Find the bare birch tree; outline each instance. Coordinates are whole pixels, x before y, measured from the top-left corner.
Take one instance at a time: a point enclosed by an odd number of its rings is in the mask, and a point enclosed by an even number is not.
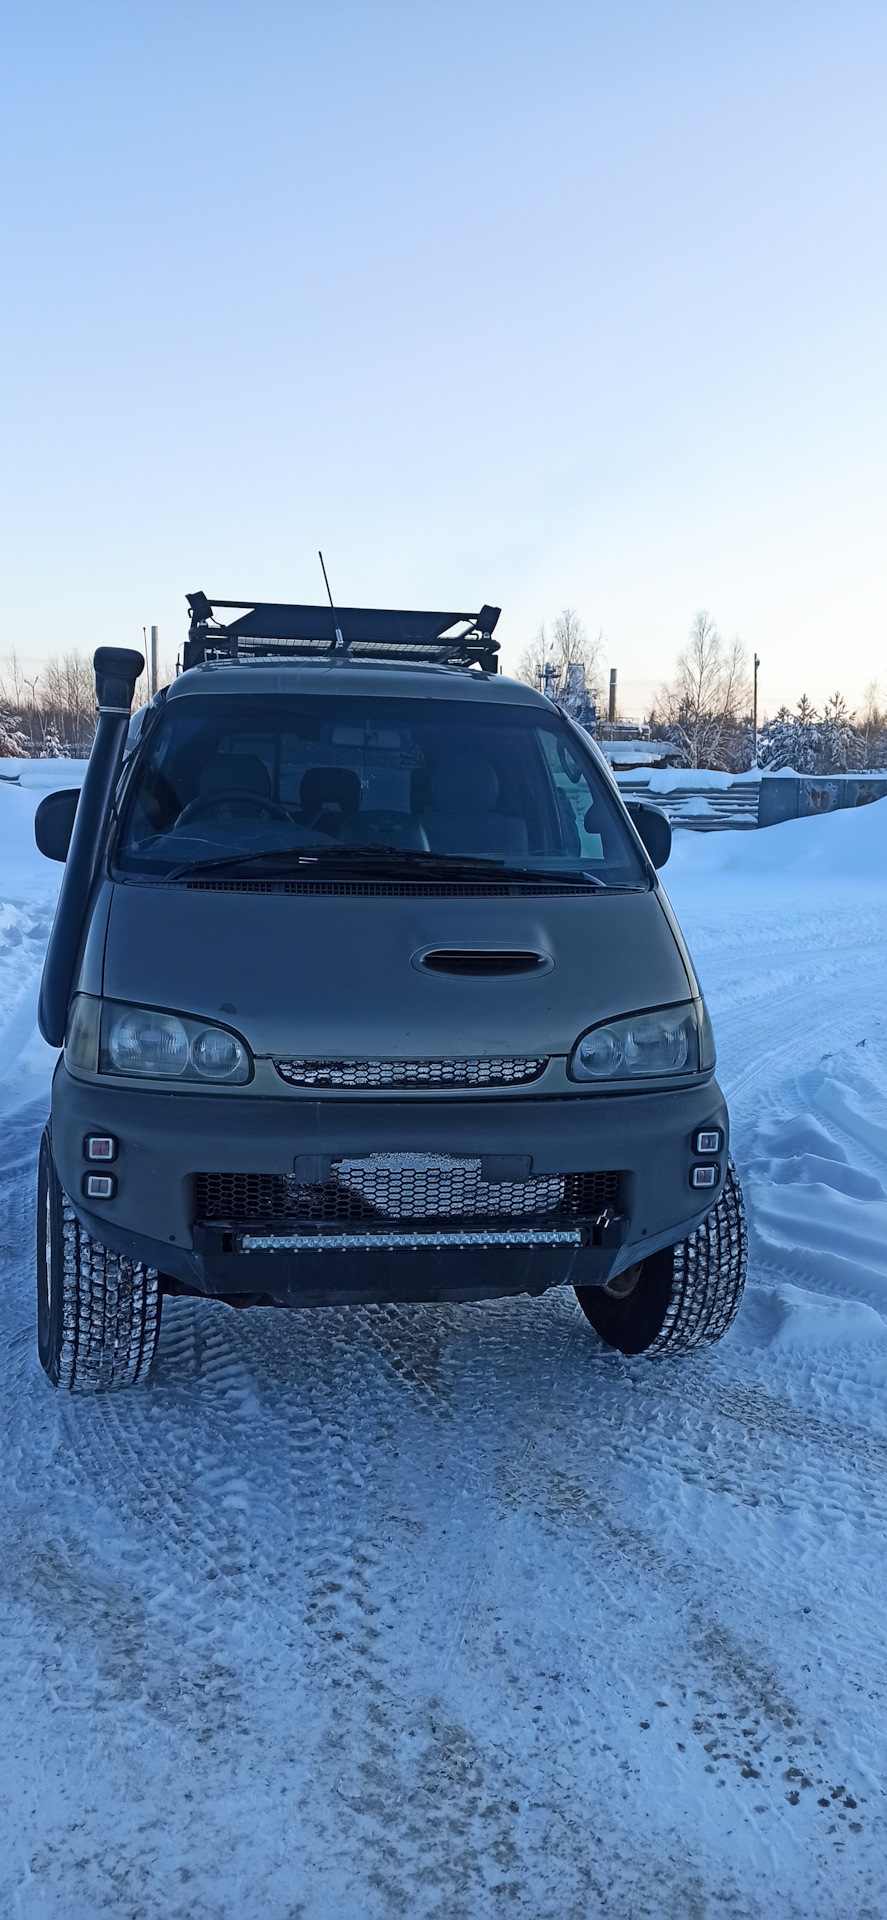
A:
[[[860,764],[863,768],[881,768],[887,758],[887,715],[882,706],[878,681],[872,680],[865,690],[862,707],[856,721],[859,740]]]
[[[54,726],[64,753],[80,757],[89,754],[96,723],[95,681],[92,663],[88,655],[72,650],[61,656],[55,655],[49,660],[40,677],[42,711],[46,721]]]
[[[654,723],[664,729],[680,751],[682,764],[688,768],[719,767],[724,760],[726,746],[750,700],[745,652],[738,638],[725,643],[709,611],[701,608],[694,617],[686,645],[677,658],[675,680],[660,690],[652,715]]]

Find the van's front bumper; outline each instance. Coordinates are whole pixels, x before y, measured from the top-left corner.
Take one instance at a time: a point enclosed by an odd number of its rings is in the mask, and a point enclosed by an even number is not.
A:
[[[601,1284],[636,1260],[685,1237],[718,1199],[726,1167],[728,1124],[723,1096],[713,1078],[666,1091],[472,1099],[253,1098],[167,1090],[74,1078],[61,1059],[52,1086],[53,1149],[60,1179],[83,1225],[98,1241],[158,1268],[181,1288],[230,1299],[312,1305],[399,1299],[476,1299],[543,1290],[556,1284]],[[613,1202],[580,1220],[542,1217],[480,1222],[474,1217],[363,1223],[200,1222],[196,1179],[200,1173],[293,1177],[295,1160],[339,1161],[399,1153],[523,1162],[533,1178],[589,1173],[618,1175]],[[101,1202],[85,1198],[85,1140],[89,1134],[111,1134],[118,1144],[114,1197]],[[722,1140],[715,1187],[695,1192],[690,1183],[696,1133],[717,1129]]]

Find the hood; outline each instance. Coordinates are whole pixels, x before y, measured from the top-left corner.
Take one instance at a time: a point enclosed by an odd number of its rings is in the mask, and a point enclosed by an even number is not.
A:
[[[105,996],[223,1021],[241,1033],[255,1053],[340,1057],[492,1056],[519,1053],[567,1054],[581,1031],[596,1021],[688,998],[694,991],[657,891],[630,895],[455,898],[283,894],[116,884],[111,905],[103,980]],[[538,972],[480,977],[423,971],[422,955],[434,950],[513,950],[543,956]]]

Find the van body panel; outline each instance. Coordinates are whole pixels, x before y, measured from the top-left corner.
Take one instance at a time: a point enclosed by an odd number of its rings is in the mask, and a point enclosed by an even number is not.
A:
[[[531,707],[551,712],[549,698],[528,684],[497,673],[493,676],[448,665],[409,663],[316,655],[308,659],[257,663],[208,660],[174,679],[167,690],[167,702],[235,695],[247,699],[256,694],[276,696],[311,695],[330,690],[343,697],[353,695],[361,698],[442,700],[481,704],[490,712],[503,705]]]
[[[452,898],[319,895],[208,887],[116,884],[111,909],[102,988],[107,997],[221,1020],[237,1029],[256,1055],[285,1054],[324,1058],[568,1055],[581,1033],[595,1022],[690,998],[692,985],[656,890],[628,895]],[[420,970],[413,957],[432,949],[539,952],[554,964],[533,976],[454,977]]]
[[[112,899],[115,889],[113,883],[103,875],[96,884],[86,920],[86,935],[78,972],[76,978],[76,990],[95,995],[101,995],[104,967],[105,947]]]
[[[60,1178],[78,1209],[82,1211],[83,1141],[92,1132],[109,1132],[119,1144],[115,1161],[116,1193],[89,1221],[89,1231],[205,1292],[219,1286],[212,1259],[195,1250],[194,1178],[199,1172],[292,1175],[296,1156],[327,1153],[335,1159],[404,1152],[461,1156],[528,1155],[533,1176],[612,1170],[619,1174],[618,1231],[582,1250],[587,1279],[601,1282],[638,1258],[681,1237],[708,1213],[723,1181],[729,1125],[722,1093],[713,1078],[666,1092],[624,1092],[588,1100],[578,1091],[558,1098],[440,1099],[280,1098],[240,1101],[234,1089],[223,1102],[215,1094],[178,1092],[76,1079],[60,1060],[53,1083],[53,1149]],[[280,1293],[326,1285],[335,1271],[338,1285],[364,1286],[354,1273],[364,1262],[363,1250],[341,1254],[268,1255],[279,1263]],[[548,1249],[527,1266],[526,1249],[499,1248],[500,1294],[536,1289],[568,1280],[576,1249],[564,1250],[557,1273],[537,1284],[532,1273],[555,1273]],[[689,1184],[693,1136],[700,1127],[719,1127],[723,1141],[717,1190],[695,1195]],[[258,1255],[230,1255],[224,1291],[255,1290]],[[477,1252],[459,1254],[465,1298],[471,1293]],[[430,1257],[426,1253],[403,1267],[414,1272]],[[261,1291],[275,1292],[266,1272]]]

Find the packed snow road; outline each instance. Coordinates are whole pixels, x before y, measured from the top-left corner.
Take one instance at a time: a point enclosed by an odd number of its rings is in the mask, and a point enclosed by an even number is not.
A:
[[[0,1030],[3,1282],[0,1300],[4,1435],[0,1570],[3,1621],[0,1912],[30,1920],[253,1920],[450,1920],[821,1916],[881,1920],[887,1908],[887,1742],[884,1545],[887,1510],[887,884],[887,806],[748,834],[680,835],[667,879],[709,997],[751,1220],[750,1281],[742,1313],[723,1346],[690,1362],[624,1362],[600,1348],[569,1293],[475,1307],[238,1314],[219,1306],[167,1301],[156,1369],[145,1387],[90,1402],[53,1394],[38,1369],[33,1332],[33,1187],[52,1059],[33,1032],[34,1000],[54,886],[25,837],[36,794],[0,788]]]

